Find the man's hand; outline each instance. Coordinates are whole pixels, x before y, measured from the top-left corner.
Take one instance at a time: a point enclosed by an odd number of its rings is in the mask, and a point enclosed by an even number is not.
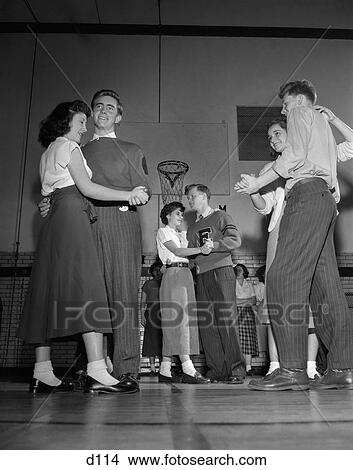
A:
[[[40,213],[40,215],[44,218],[48,215],[50,208],[50,198],[48,197],[44,197],[38,204],[38,209]]]
[[[336,117],[334,113],[329,109],[323,106],[317,105],[316,104],[315,109],[318,111],[330,122],[334,120]]]
[[[138,186],[131,191],[130,194],[128,201],[130,205],[137,205],[137,206],[146,204],[149,200],[149,196],[147,188],[144,186]]]
[[[241,181],[237,182],[234,187],[234,191],[235,190],[240,193],[245,194],[251,194],[256,193],[258,192],[260,188],[256,177],[252,175],[245,174],[241,174]]]

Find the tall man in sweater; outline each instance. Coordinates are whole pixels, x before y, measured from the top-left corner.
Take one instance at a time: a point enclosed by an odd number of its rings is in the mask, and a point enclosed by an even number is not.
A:
[[[94,201],[97,214],[97,222],[93,225],[97,246],[107,290],[108,303],[112,313],[114,348],[113,362],[114,374],[121,382],[133,382],[139,372],[140,354],[140,347],[138,313],[138,290],[141,272],[141,258],[142,252],[140,223],[136,207],[141,201],[137,198],[131,206],[127,201],[122,203]],[[93,97],[91,105],[93,113],[94,125],[93,139],[83,147],[83,153],[93,174],[91,181],[113,189],[128,190],[142,186],[148,191],[146,160],[140,148],[135,144],[118,139],[115,133],[115,125],[121,121],[123,109],[118,95],[114,90],[99,90]]]
[[[328,368],[323,377],[311,384],[314,389],[353,389],[353,341],[352,320],[340,281],[335,253],[333,237],[337,211],[336,204],[339,200],[339,191],[337,179],[337,146],[328,122],[320,110],[315,110],[316,90],[310,82],[304,80],[287,83],[281,88],[279,95],[283,104],[282,113],[287,116],[288,147],[267,172],[258,177],[242,174],[242,180],[235,185],[236,190],[243,193],[252,194],[281,176],[286,179],[286,205],[280,225],[278,243],[275,257],[267,276],[267,298],[271,323],[279,353],[281,367],[263,379],[251,382],[248,387],[258,390],[300,390],[310,388],[306,372],[308,311],[310,301],[317,334],[328,350],[327,359]]]
[[[206,375],[213,381],[224,381],[234,384],[244,383],[245,369],[245,362],[240,348],[236,328],[235,330],[236,318],[235,277],[233,269],[232,254],[241,244],[240,234],[229,214],[220,210],[216,211],[210,207],[209,202],[211,194],[207,186],[200,184],[191,184],[184,189],[191,209],[196,211],[196,222],[189,227],[187,234],[190,247],[200,247],[209,239],[213,239],[213,250],[208,256],[196,256],[195,261],[198,267],[197,286],[198,314],[200,336],[207,363],[209,370]]]

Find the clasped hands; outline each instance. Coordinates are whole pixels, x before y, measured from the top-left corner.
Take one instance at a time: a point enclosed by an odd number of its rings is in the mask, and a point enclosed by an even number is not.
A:
[[[213,241],[211,240],[206,240],[204,244],[200,247],[201,253],[201,254],[206,255],[210,254],[213,248]]]
[[[253,194],[258,192],[260,188],[258,183],[258,179],[256,178],[254,174],[241,174],[241,180],[235,184],[234,189],[238,192],[242,194]]]
[[[128,199],[129,205],[137,205],[137,206],[146,204],[148,202],[149,198],[149,194],[147,188],[144,186],[138,186],[131,191]]]

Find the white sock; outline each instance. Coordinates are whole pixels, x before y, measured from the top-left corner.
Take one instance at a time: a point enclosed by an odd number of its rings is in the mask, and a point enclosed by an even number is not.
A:
[[[315,375],[320,376],[316,368],[316,361],[307,361],[307,374],[310,379],[314,379],[315,377]]]
[[[163,361],[162,361],[160,365],[159,373],[164,376],[168,377],[172,377],[171,372],[171,362]]]
[[[268,375],[272,373],[272,372],[280,367],[280,365],[278,361],[271,361],[270,364],[269,369],[266,375]]]
[[[33,377],[38,380],[50,386],[57,386],[61,384],[62,383],[60,379],[59,379],[54,375],[51,360],[48,361],[38,362],[35,363],[34,368]]]
[[[113,371],[113,364],[109,356],[106,356],[105,360],[107,369],[107,371],[110,375]]]
[[[109,374],[106,367],[106,363],[104,359],[102,359],[87,363],[87,374],[99,382],[104,385],[116,385],[119,381]]]
[[[197,371],[196,370],[191,360],[190,359],[182,363],[182,369],[184,373],[193,377]]]

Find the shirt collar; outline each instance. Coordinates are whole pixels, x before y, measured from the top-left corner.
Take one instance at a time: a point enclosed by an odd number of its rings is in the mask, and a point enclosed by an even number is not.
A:
[[[198,214],[196,220],[197,221],[201,219],[205,218],[214,212],[214,210],[213,208],[209,206],[202,214]]]
[[[94,140],[98,140],[102,137],[107,138],[116,138],[116,135],[114,131],[111,132],[103,136],[102,135],[98,135],[94,133],[92,139],[91,138],[92,142]]]

